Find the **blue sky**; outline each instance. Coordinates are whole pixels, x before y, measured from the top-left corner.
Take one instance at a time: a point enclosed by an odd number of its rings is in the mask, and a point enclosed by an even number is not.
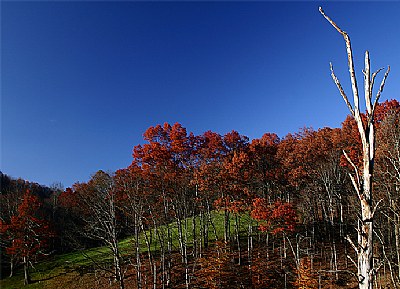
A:
[[[1,171],[14,177],[20,177],[47,185],[60,181],[66,187],[77,181],[86,181],[99,169],[114,171],[130,164],[132,148],[142,142],[142,134],[151,125],[180,122],[189,131],[199,134],[209,130],[224,134],[234,129],[252,139],[261,137],[265,132],[274,132],[282,137],[305,126],[317,128],[326,126],[339,127],[347,114],[347,109],[330,77],[329,62],[333,62],[337,75],[350,96],[346,56],[343,39],[317,11],[320,5],[351,37],[358,73],[363,67],[364,49],[370,50],[373,70],[391,64],[391,71],[381,100],[400,99],[400,18],[400,2],[153,2],[27,2],[1,1]]]

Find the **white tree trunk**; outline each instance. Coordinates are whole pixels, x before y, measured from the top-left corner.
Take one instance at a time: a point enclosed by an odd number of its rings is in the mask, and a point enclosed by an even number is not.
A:
[[[375,72],[371,75],[370,70],[370,62],[368,50],[365,54],[364,85],[364,92],[366,108],[366,121],[363,123],[359,107],[359,96],[350,39],[347,33],[343,30],[325,14],[321,7],[320,12],[325,18],[344,38],[346,47],[350,77],[354,101],[354,108],[350,103],[338,79],[335,74],[331,64],[331,75],[340,93],[349,109],[357,124],[358,129],[362,144],[362,153],[363,159],[361,175],[359,169],[344,151],[345,156],[354,170],[354,174],[349,174],[360,201],[361,209],[361,218],[358,233],[358,243],[355,245],[348,236],[347,238],[353,247],[357,254],[358,277],[360,289],[373,289],[374,270],[373,265],[373,221],[375,208],[373,208],[372,197],[372,186],[375,150],[374,111],[379,99],[389,72],[390,66],[385,74],[380,87],[372,105],[372,91],[375,78],[381,69]]]

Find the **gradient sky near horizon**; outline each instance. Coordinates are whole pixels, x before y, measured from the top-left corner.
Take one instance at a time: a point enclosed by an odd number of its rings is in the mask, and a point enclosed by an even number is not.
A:
[[[124,1],[120,2],[71,2],[1,1],[1,171],[15,178],[19,177],[46,185],[60,181],[66,188],[76,182],[85,182],[99,169],[113,171],[128,166],[132,160],[131,153],[134,146],[143,142],[142,134],[151,125],[180,122],[188,131],[197,134],[210,130],[223,134],[235,129],[251,139],[259,138],[266,132],[275,132],[281,137],[305,127],[339,127],[348,113],[347,109],[330,76],[329,62],[332,61],[336,72],[348,94],[351,95],[348,75],[346,53],[343,39],[318,12],[318,5],[351,36],[360,89],[362,88],[361,73],[365,48],[370,51],[373,70],[391,65],[391,72],[381,99],[400,99],[400,2],[149,2]]]

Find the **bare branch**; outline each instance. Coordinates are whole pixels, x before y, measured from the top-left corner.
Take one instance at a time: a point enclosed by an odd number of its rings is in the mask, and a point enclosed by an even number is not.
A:
[[[351,271],[347,270],[319,270],[318,273],[320,274],[321,272],[332,273],[346,273],[353,276],[353,277],[357,278],[358,281],[358,277],[357,274]],[[351,258],[351,257],[347,255],[348,258],[354,263],[354,262]]]
[[[330,17],[326,15],[322,8],[323,7],[319,7],[319,11],[325,18],[339,33],[343,35],[343,34],[347,33],[342,30],[341,29]]]
[[[348,162],[351,164],[354,169],[356,174],[358,175],[358,170],[354,163],[353,163],[351,159],[347,154],[345,150],[343,150],[343,153]]]
[[[353,264],[356,268],[358,267],[356,262],[350,257],[352,256],[347,255],[346,256]]]
[[[355,174],[357,178],[357,183],[355,182],[354,178],[350,173],[351,180],[352,178],[353,185],[355,188],[360,198],[360,180],[358,170],[357,168],[345,151],[344,149],[343,151],[344,155],[347,160],[351,165],[353,168],[355,172]]]
[[[362,73],[365,77],[366,75],[366,73],[364,69],[362,69]]]
[[[350,244],[353,248],[357,254],[358,256],[359,252],[359,251],[357,247],[351,239],[349,235],[348,234],[345,238]],[[352,260],[354,264],[356,263]],[[357,268],[357,265],[356,266]]]
[[[372,98],[372,94],[374,82],[377,75],[383,68],[380,68],[372,74],[370,81],[368,94],[369,98]],[[379,100],[376,98],[372,107],[372,111],[368,111],[367,126],[368,127],[369,127],[372,121],[374,116],[374,112],[377,104],[377,100]],[[369,102],[370,104],[370,101]]]
[[[371,97],[372,95],[372,91],[375,79],[378,73],[384,69],[382,68],[379,69],[372,74],[371,79],[370,92]]]
[[[375,214],[376,211],[379,205],[383,200],[384,199],[380,199],[375,206],[373,210],[371,219],[374,218]]]
[[[352,106],[349,101],[347,96],[342,87],[340,82],[334,72],[332,63],[330,63],[330,67],[332,79],[333,79],[338,89],[346,104],[348,108],[353,116],[354,118],[354,111]]]
[[[354,176],[349,173],[349,176],[353,185],[353,186],[355,189],[360,200],[362,199],[359,188],[357,185],[356,180],[355,182]]]
[[[384,259],[376,265],[374,266],[373,271],[375,275],[385,262],[386,261],[387,261],[389,268],[390,275],[392,280],[392,284],[393,284],[395,289],[397,289],[398,288],[396,280],[396,277],[394,276],[392,266],[390,261],[386,254],[386,251],[385,244],[382,237],[378,233],[376,230],[373,230],[373,231],[378,238],[381,244],[383,253]]]
[[[390,66],[388,66],[387,70],[383,78],[379,89],[377,94],[373,105],[372,114],[373,114],[380,97],[382,92],[388,75],[390,71]]]
[[[371,89],[370,80],[370,76],[371,78],[370,71],[370,62],[369,53],[367,50],[365,53],[365,61],[364,80],[364,85],[365,99],[367,111],[370,116],[372,113],[372,107],[371,102],[372,94],[370,94],[370,87]]]
[[[354,106],[355,114],[359,116],[359,99],[357,83],[356,76],[354,68],[353,56],[352,54],[351,43],[350,38],[347,33],[340,28],[330,17],[325,14],[321,7],[319,7],[319,11],[330,24],[343,36],[345,41],[347,53],[348,60],[348,64],[351,81],[353,94],[354,98]]]

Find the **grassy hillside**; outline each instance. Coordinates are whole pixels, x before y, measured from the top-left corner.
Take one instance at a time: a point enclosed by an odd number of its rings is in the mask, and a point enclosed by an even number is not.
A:
[[[258,224],[247,215],[242,215],[240,225],[242,245],[242,252],[240,257],[235,242],[228,244],[221,242],[215,243],[214,227],[218,239],[223,240],[224,222],[224,216],[222,212],[214,212],[212,218],[214,226],[209,226],[210,233],[209,237],[212,244],[208,249],[204,249],[201,258],[190,260],[191,288],[274,288],[278,289],[287,288],[300,288],[295,284],[298,280],[294,257],[288,243],[283,247],[282,236],[271,236],[267,246],[265,238],[258,238],[258,231],[253,232],[253,249],[249,252],[247,248],[247,230],[249,223],[253,226]],[[117,283],[113,282],[104,268],[112,269],[112,258],[110,250],[106,247],[99,247],[82,251],[52,256],[45,261],[39,263],[31,270],[33,283],[24,287],[22,270],[17,271],[14,277],[0,280],[0,288],[5,289],[30,288],[51,288],[86,289],[119,288]],[[332,246],[328,241],[315,242],[311,248],[308,244],[308,239],[299,239],[298,234],[291,237],[294,249],[299,241],[300,248],[304,249],[301,258],[303,281],[312,282],[312,286],[306,288],[328,288],[332,289],[357,288],[357,281],[353,278],[351,271],[356,272],[355,268],[342,253],[337,254],[339,274],[331,273],[330,264],[332,260]],[[175,223],[170,223],[174,242],[173,247],[175,251],[170,257],[172,261],[171,273],[175,277],[168,288],[184,288],[184,270],[179,252],[178,231]],[[148,257],[145,240],[142,233],[140,240],[142,252],[142,269],[145,282],[142,288],[152,288],[152,277],[148,264]],[[126,238],[120,242],[122,254],[125,260],[134,259],[133,238]],[[126,266],[125,282],[126,288],[136,288],[135,270],[132,264]],[[188,235],[188,247],[192,244],[192,221],[190,217],[187,221]],[[339,240],[336,244],[338,252],[346,252],[345,246],[349,250],[347,243]],[[390,284],[390,276],[387,272],[378,276],[383,283]],[[156,259],[160,248],[155,241],[150,249]],[[313,256],[314,270],[310,270],[309,261],[305,256]],[[231,233],[235,234],[234,223],[234,216],[232,216],[230,225]],[[94,263],[103,265],[100,271]],[[304,252],[311,249],[311,255]]]
[[[93,285],[100,275],[104,275],[104,272],[96,271],[96,264],[101,264],[104,266],[111,265],[112,257],[110,250],[106,247],[100,247],[61,255],[56,255],[52,256],[45,261],[35,264],[31,270],[33,283],[24,287],[23,271],[21,269],[16,272],[13,277],[0,280],[0,288],[5,289],[15,289],[23,287],[28,289],[35,288],[72,288],[86,288],[88,283],[92,284],[87,288],[93,288]],[[210,225],[209,228],[210,232],[209,237],[210,240],[223,239],[224,223],[224,215],[220,212],[213,212],[212,217],[214,227]],[[132,238],[126,238],[120,242],[122,254],[127,259],[134,254]],[[255,225],[258,224],[247,215],[241,215],[240,230],[244,235],[249,224]],[[179,250],[178,231],[176,223],[171,223],[170,225],[174,242],[173,243],[173,250]],[[187,218],[188,238],[188,245],[192,245],[192,218]],[[147,247],[142,233],[140,239],[142,253],[147,253]],[[159,249],[159,245],[155,239],[151,248],[155,253]],[[234,225],[234,218],[231,217],[230,227],[232,234],[235,232]],[[98,285],[100,289],[105,285],[100,283]],[[161,227],[160,230],[166,230],[166,228]],[[215,227],[216,236],[213,232]]]

